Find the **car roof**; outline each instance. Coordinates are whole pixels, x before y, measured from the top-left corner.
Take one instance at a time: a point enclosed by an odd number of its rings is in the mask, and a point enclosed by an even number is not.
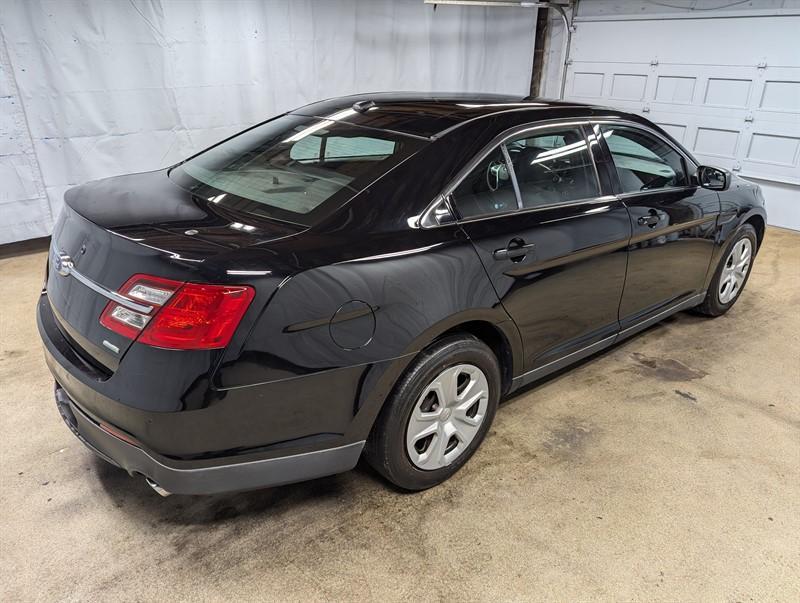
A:
[[[434,139],[470,120],[512,111],[534,111],[572,107],[584,109],[600,108],[585,104],[512,95],[490,94],[396,92],[380,92],[359,94],[328,99],[310,104],[297,109],[290,113],[322,118],[402,133],[428,139]]]

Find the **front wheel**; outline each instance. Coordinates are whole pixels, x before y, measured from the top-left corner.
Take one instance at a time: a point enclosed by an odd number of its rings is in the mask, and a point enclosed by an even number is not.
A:
[[[699,314],[715,317],[723,314],[731,308],[739,297],[748,279],[757,247],[757,235],[754,227],[749,224],[744,224],[733,236],[715,273],[704,300],[695,310]]]
[[[391,483],[408,490],[422,490],[442,483],[462,467],[479,447],[493,420],[500,396],[500,371],[494,353],[482,342],[471,335],[458,335],[439,341],[420,354],[400,380],[377,420],[366,446],[365,455],[369,463]]]

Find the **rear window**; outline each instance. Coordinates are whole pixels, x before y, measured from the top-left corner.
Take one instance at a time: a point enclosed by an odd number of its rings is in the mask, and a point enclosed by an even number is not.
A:
[[[342,122],[297,115],[285,115],[253,128],[215,146],[188,160],[170,172],[170,176],[177,184],[220,205],[299,224],[310,225],[354,196],[381,175],[414,153],[423,142],[410,137],[378,130],[367,129]]]

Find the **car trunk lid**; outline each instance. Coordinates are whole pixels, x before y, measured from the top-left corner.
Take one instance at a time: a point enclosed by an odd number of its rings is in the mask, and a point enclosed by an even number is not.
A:
[[[133,341],[103,326],[98,319],[111,298],[133,274],[145,274],[185,282],[232,284],[252,284],[268,296],[277,285],[277,278],[258,279],[258,275],[271,275],[279,263],[277,259],[254,259],[254,253],[243,253],[244,249],[273,240],[292,236],[302,231],[302,227],[263,219],[245,218],[229,211],[223,215],[207,201],[177,187],[161,171],[102,180],[72,189],[65,196],[65,205],[54,228],[49,257],[49,266],[46,287],[49,301],[60,328],[84,358],[108,373],[114,372]]]

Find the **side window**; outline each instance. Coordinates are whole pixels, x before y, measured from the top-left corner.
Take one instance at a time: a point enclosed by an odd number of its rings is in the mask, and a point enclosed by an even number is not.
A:
[[[621,184],[622,192],[637,192],[668,187],[683,186],[688,184],[685,166],[682,156],[671,146],[659,138],[636,128],[624,126],[604,125],[601,130],[611,153]]]
[[[394,153],[395,147],[395,141],[374,138],[365,136],[349,137],[341,137],[331,136],[326,139],[324,158],[327,160],[334,159],[339,160],[353,158],[357,158],[360,160],[370,159],[381,160]]]
[[[516,196],[510,170],[500,146],[489,154],[458,186],[453,192],[453,197],[457,210],[462,218],[467,218],[510,211],[518,208]]]
[[[523,208],[528,208],[598,197],[600,191],[587,142],[580,128],[571,127],[540,131],[533,135],[527,134],[511,141],[507,144],[519,188]]]
[[[303,138],[293,144],[290,150],[290,159],[302,162],[317,162],[320,156],[321,142],[322,139],[318,136],[311,135]]]
[[[343,161],[355,159],[359,161],[382,160],[395,153],[395,141],[363,136],[346,137],[340,136],[322,136],[309,135],[296,142],[290,149],[290,158],[301,163],[317,163],[321,161]]]

